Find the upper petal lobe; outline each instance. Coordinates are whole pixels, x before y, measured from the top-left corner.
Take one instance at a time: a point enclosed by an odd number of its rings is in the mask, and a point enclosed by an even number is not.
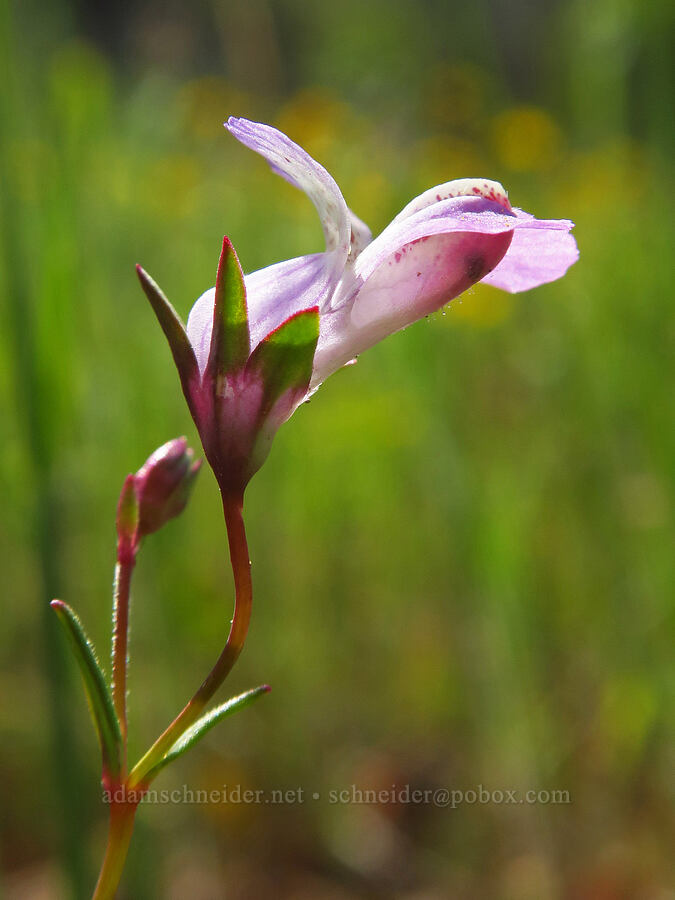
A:
[[[242,143],[263,156],[275,172],[306,193],[319,213],[325,237],[327,256],[326,265],[332,279],[337,281],[349,253],[351,232],[348,208],[336,182],[328,172],[300,147],[281,132],[270,126],[231,116],[225,126]]]

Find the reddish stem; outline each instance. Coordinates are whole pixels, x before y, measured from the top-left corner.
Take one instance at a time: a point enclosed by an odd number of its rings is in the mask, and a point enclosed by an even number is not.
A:
[[[133,788],[144,782],[145,777],[187,729],[198,719],[206,705],[213,696],[233,667],[243,647],[248,630],[251,615],[252,597],[251,567],[243,517],[243,494],[222,493],[222,497],[235,589],[235,606],[229,634],[225,645],[216,663],[194,695],[179,714],[132,770],[128,779],[128,787]]]
[[[128,653],[129,612],[130,596],[130,584],[135,562],[135,552],[119,553],[114,578],[113,630],[112,653],[112,684],[113,702],[120,724],[123,742],[123,753],[126,758],[127,732],[127,717],[126,708]],[[122,764],[125,771],[126,759],[122,759]]]
[[[110,820],[108,842],[98,881],[91,900],[112,900],[115,895],[123,870],[133,830],[136,810],[138,803],[124,800],[120,802],[111,801],[110,810]]]

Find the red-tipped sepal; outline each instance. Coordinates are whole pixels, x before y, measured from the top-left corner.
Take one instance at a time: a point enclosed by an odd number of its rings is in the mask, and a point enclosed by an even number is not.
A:
[[[216,277],[214,310],[209,355],[203,379],[213,378],[216,383],[219,378],[236,374],[244,368],[250,352],[250,343],[247,304],[244,277],[237,255],[227,235],[224,239]]]
[[[294,314],[260,342],[249,359],[246,368],[246,373],[249,378],[260,381],[263,388],[263,397],[259,414],[261,421],[268,417],[280,401],[286,399],[290,402],[306,395],[311,377],[313,362],[319,335],[319,307],[313,307]]]
[[[152,278],[145,272],[141,266],[137,264],[136,269],[139,280],[169,344],[180,377],[182,388],[191,411],[193,411],[193,392],[199,381],[199,371],[197,361],[182,321],[172,305]]]
[[[251,393],[256,396],[255,417],[253,425],[253,437],[248,465],[248,477],[255,473],[265,460],[276,432],[305,398],[308,392],[319,333],[319,311],[317,306],[294,314],[266,337],[256,348],[248,360],[244,374]]]

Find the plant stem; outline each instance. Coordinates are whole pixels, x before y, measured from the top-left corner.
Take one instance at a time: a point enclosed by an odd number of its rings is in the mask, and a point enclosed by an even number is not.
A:
[[[129,789],[133,789],[143,782],[145,776],[162,758],[184,732],[198,719],[206,705],[213,696],[231,670],[241,651],[248,631],[252,601],[252,587],[249,554],[243,518],[243,495],[221,492],[235,588],[235,601],[234,612],[227,641],[216,663],[197,691],[179,714],[131,771],[127,781]]]
[[[109,833],[106,852],[92,900],[111,900],[114,896],[122,874],[133,830],[137,803],[122,802],[118,803],[111,802]]]
[[[112,668],[112,687],[113,701],[120,724],[122,735],[124,756],[126,756],[127,736],[126,687],[128,660],[128,646],[130,583],[135,563],[135,554],[131,553],[123,558],[119,558],[115,569],[113,611]],[[126,758],[122,762],[123,770],[126,771]]]

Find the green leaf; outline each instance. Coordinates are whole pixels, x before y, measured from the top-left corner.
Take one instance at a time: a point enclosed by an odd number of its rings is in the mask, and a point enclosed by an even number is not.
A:
[[[261,378],[264,386],[264,398],[261,411],[261,417],[265,417],[276,401],[288,390],[304,391],[308,388],[311,377],[314,357],[319,335],[319,307],[313,307],[297,313],[290,317],[271,333],[256,347],[247,364],[247,370]]]
[[[166,766],[186,752],[220,721],[237,711],[246,707],[264,694],[268,693],[271,688],[267,685],[263,685],[241,694],[212,709],[191,726],[172,747],[157,765],[152,768],[143,778],[143,782],[147,784]]]
[[[53,600],[51,604],[68,637],[81,673],[87,698],[101,748],[104,769],[110,776],[118,776],[121,768],[121,748],[122,740],[120,726],[103,672],[96,658],[93,646],[88,638],[78,617],[68,605],[59,600]]]
[[[235,251],[227,235],[224,239],[216,278],[213,327],[209,355],[206,372],[213,377],[238,371],[244,368],[250,353],[250,341],[244,276]]]
[[[141,266],[137,264],[136,271],[142,287],[150,303],[169,344],[181,381],[182,387],[189,404],[191,403],[189,387],[191,383],[199,374],[197,362],[193,349],[190,343],[183,323],[172,305],[152,278],[145,272]]]

